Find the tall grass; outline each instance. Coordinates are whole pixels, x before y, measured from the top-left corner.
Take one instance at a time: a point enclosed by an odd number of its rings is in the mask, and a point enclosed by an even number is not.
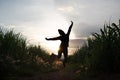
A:
[[[18,59],[23,60],[26,53],[27,52],[26,39],[22,37],[22,35],[20,33],[16,34],[15,33],[11,28],[11,30],[3,29],[5,28],[0,28],[0,35],[1,33],[0,37],[1,38],[0,41],[1,46],[0,44],[0,50],[1,54],[0,55],[4,57],[6,58],[4,59],[12,57],[11,58],[11,59],[16,60],[20,60]]]
[[[94,33],[92,34],[93,38],[88,38],[88,40],[86,41],[88,41],[87,45],[84,46],[75,53],[71,58],[74,62],[74,63],[77,62],[81,64],[86,65],[88,66],[89,70],[98,72],[113,73],[120,72],[120,49],[119,51],[120,47],[120,22],[118,25],[114,23],[110,24],[112,25],[108,25],[106,24],[101,30],[100,28],[100,33]]]
[[[48,59],[49,55],[44,49],[39,46],[33,45],[31,45],[27,46],[27,40],[23,37],[21,33],[15,33],[13,29],[8,29],[1,27],[0,28],[0,76],[7,76],[5,77],[15,74],[21,74],[33,72],[35,70],[39,71],[40,70],[44,70],[44,66],[40,64],[43,64],[41,63]]]
[[[49,57],[48,53],[42,48],[38,45],[39,46],[33,45],[29,45],[28,48],[28,52],[31,57],[33,64],[35,62],[36,63],[39,57],[40,59],[41,57],[41,62],[43,58],[44,61],[47,61]]]

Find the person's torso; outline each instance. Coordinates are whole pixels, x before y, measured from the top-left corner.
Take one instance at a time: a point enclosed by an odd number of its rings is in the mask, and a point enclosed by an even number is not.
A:
[[[59,46],[64,47],[68,47],[69,45],[69,36],[66,34],[65,36],[61,36],[60,41],[61,39],[61,45]]]

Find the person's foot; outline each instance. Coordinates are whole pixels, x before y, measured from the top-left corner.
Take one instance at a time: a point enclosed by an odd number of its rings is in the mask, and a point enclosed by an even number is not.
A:
[[[63,60],[63,65],[65,68],[66,65],[64,61]]]

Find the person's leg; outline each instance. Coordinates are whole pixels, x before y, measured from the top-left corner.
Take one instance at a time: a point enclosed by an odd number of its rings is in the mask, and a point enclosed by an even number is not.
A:
[[[60,59],[62,55],[62,50],[60,50],[62,49],[58,50],[58,59]]]
[[[67,63],[68,57],[68,49],[66,47],[65,50],[63,51],[64,57],[64,59],[63,64],[65,68],[66,65],[65,64]]]

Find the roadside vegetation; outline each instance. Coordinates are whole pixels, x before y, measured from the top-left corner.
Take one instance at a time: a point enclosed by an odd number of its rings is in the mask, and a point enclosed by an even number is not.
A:
[[[77,50],[74,54],[75,55],[70,56],[70,60],[72,64],[76,64],[78,65],[73,67],[75,67],[77,72],[78,72],[78,77],[76,78],[78,78],[85,76],[85,77],[92,76],[97,76],[101,74],[119,74],[120,72],[120,22],[119,20],[119,24],[111,23],[113,24],[105,24],[103,28],[101,28],[99,33],[92,33],[92,37],[90,38],[88,38],[87,43],[81,48]]]
[[[35,45],[29,44],[29,46],[27,40],[23,37],[21,33],[15,33],[13,29],[7,29],[3,27],[5,26],[1,26],[0,29],[0,76],[1,80],[5,78],[5,79],[9,80],[9,77],[11,80],[11,78],[15,79],[20,76],[29,76],[35,74],[36,72],[43,73],[41,72],[46,72],[51,70],[51,66],[44,63],[46,62],[49,57],[48,51],[47,53],[40,45],[35,46],[37,45]]]
[[[86,80],[90,79],[99,80],[97,77],[101,75],[115,75],[120,73],[120,19],[118,24],[114,23],[110,24],[105,24],[100,30],[100,32],[96,33],[92,32],[92,37],[88,38],[86,43],[72,55],[69,56],[69,61],[67,67],[64,68],[60,66],[56,66],[59,62],[54,63],[54,65],[50,64],[49,61],[51,60],[50,57],[49,53],[45,50],[43,49],[41,45],[38,45],[28,44],[27,38],[26,40],[21,33],[15,33],[13,29],[9,29],[3,28],[5,26],[1,26],[0,29],[0,80],[15,80],[22,79],[21,77],[26,77],[37,75],[41,75],[49,73],[50,75],[55,74],[57,75],[57,74],[61,75],[60,73],[68,74],[66,75],[69,76],[68,73],[72,75],[73,79],[72,77],[71,80]],[[56,70],[56,73],[52,73],[52,74],[50,72],[55,72]],[[61,70],[63,72],[58,72]],[[108,78],[107,80],[110,78],[108,76]],[[44,77],[46,75],[42,76]]]

